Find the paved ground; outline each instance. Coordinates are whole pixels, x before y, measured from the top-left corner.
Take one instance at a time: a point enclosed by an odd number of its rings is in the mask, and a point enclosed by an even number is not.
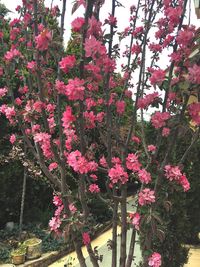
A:
[[[191,247],[189,253],[189,258],[188,263],[183,267],[200,267],[200,247]]]
[[[107,245],[107,241],[112,238],[112,230],[110,229],[94,240],[92,242],[92,246],[95,247],[97,246],[98,248],[99,255],[104,255],[103,260],[100,264],[100,267],[107,267],[111,265],[111,251],[109,251]],[[70,254],[49,266],[50,267],[64,267],[64,265],[72,267],[79,267],[78,261],[75,252],[70,253]],[[136,244],[135,252],[134,257],[135,255],[135,259],[134,263],[135,265],[139,262],[141,257],[140,252],[139,246],[137,245]],[[92,267],[89,260],[87,251],[85,247],[83,247],[82,250],[86,260],[87,267]],[[134,202],[133,198],[129,198],[127,207],[128,211],[134,211],[133,202],[134,204]],[[129,230],[127,235],[128,241],[128,246],[129,248],[129,244],[131,236],[131,230]],[[118,235],[118,244],[120,244],[120,238]],[[120,227],[118,227],[118,234],[120,234]],[[118,254],[119,256],[119,252],[118,250]],[[71,263],[72,265],[69,264]]]

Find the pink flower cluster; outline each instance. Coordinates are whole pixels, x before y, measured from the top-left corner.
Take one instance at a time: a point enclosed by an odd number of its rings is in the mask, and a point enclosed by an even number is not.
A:
[[[89,186],[89,191],[92,193],[99,193],[100,191],[100,189],[98,185],[96,184],[92,184],[90,185]]]
[[[5,60],[9,62],[18,57],[22,57],[22,54],[16,49],[12,49],[9,51],[7,51],[4,57]]]
[[[123,184],[127,183],[128,179],[128,175],[127,172],[125,172],[123,167],[119,164],[115,164],[115,166],[110,169],[108,173],[109,179],[110,177],[111,184],[115,184],[119,183]]]
[[[189,113],[189,114],[191,117],[194,123],[198,126],[200,125],[200,103],[194,103],[190,104],[188,109]]]
[[[198,84],[199,86],[200,82],[200,66],[199,66],[196,64],[192,65],[194,66],[188,68],[189,72],[189,78],[188,78],[190,82],[192,82],[194,84]]]
[[[68,154],[67,159],[67,163],[72,167],[74,171],[79,173],[82,174],[87,174],[85,173],[96,171],[98,167],[98,165],[97,163],[93,161],[89,161],[83,156],[82,155],[80,151],[76,150],[77,151],[72,151],[72,152]]]
[[[72,28],[73,31],[76,32],[80,32],[82,29],[85,23],[85,19],[82,17],[78,17],[74,19],[71,24]]]
[[[161,128],[166,125],[166,120],[167,120],[172,116],[167,112],[160,112],[158,111],[154,113],[151,118],[152,125],[157,129]]]
[[[85,81],[80,79],[76,77],[75,79],[69,79],[68,83],[69,84],[65,86],[65,93],[69,100],[75,101],[78,100],[83,100],[84,98],[84,93],[85,89],[84,85]]]
[[[11,144],[14,144],[16,141],[16,137],[13,133],[10,137],[9,142],[10,140]]]
[[[143,189],[143,190],[139,192],[138,197],[138,201],[140,206],[142,206],[150,204],[155,202],[155,193],[154,191],[149,189],[150,188],[147,188]]]
[[[52,136],[47,133],[41,132],[40,133],[36,133],[34,136],[34,140],[35,142],[40,144],[42,150],[45,157],[49,159],[52,158],[53,154],[51,150],[51,145],[50,143],[51,137]]]
[[[136,213],[132,213],[128,216],[130,216],[131,222],[134,226],[136,230],[139,230],[141,216],[140,215],[138,212],[134,212]]]
[[[12,107],[10,107],[5,104],[4,103],[1,107],[0,105],[0,113],[3,113],[9,121],[11,123],[9,124],[14,124],[15,120],[14,121],[16,114],[16,112],[14,106]]]
[[[144,169],[140,169],[142,170],[139,170],[137,174],[139,179],[141,183],[148,184],[151,182],[151,174]]]
[[[184,192],[188,191],[190,188],[190,184],[186,176],[185,175],[184,173],[183,175],[179,167],[177,166],[166,165],[164,169],[165,170],[165,174],[166,178],[170,181],[174,181],[181,185],[183,188]]]
[[[117,113],[121,115],[125,112],[125,108],[126,104],[125,101],[121,100],[122,101],[117,101],[116,103]]]
[[[134,172],[135,173],[137,173],[138,179],[139,179],[141,183],[147,184],[151,182],[151,174],[144,169],[140,169],[142,165],[141,164],[138,159],[138,156],[133,153],[130,153],[126,159],[126,165],[127,169],[128,169]]]
[[[156,100],[159,96],[158,92],[153,92],[155,93],[147,94],[145,97],[141,98],[138,99],[137,107],[141,109],[145,109]]]
[[[53,204],[58,208],[55,211],[54,216],[49,222],[50,230],[56,232],[54,233],[58,233],[62,222],[61,219],[61,215],[63,211],[64,207],[61,197],[57,195],[54,195],[53,200]]]
[[[49,46],[49,44],[52,38],[51,32],[46,29],[44,29],[39,35],[35,37],[36,47],[38,50],[43,51],[47,50]]]
[[[128,169],[134,172],[138,172],[140,170],[141,164],[138,159],[138,156],[133,153],[130,153],[126,159],[126,165],[127,169]]]
[[[90,244],[91,240],[88,232],[84,232],[82,235],[83,242],[85,246],[88,246]]]
[[[176,39],[177,42],[180,47],[186,47],[191,45],[192,43],[192,41],[194,37],[194,33],[191,28],[185,28],[187,29],[180,30],[178,33],[178,35]]]
[[[76,62],[76,59],[74,55],[71,55],[67,56],[63,58],[62,59],[59,63],[60,69],[64,70],[63,71],[63,72],[68,73],[70,69],[72,69],[74,66]]]
[[[7,88],[3,87],[5,88],[0,88],[0,98],[4,97],[7,93],[8,92]]]
[[[91,129],[95,127],[95,123],[97,122],[101,123],[99,122],[102,122],[105,115],[105,113],[103,112],[99,112],[96,116],[93,111],[88,112],[88,111],[84,112],[83,114],[86,121],[86,125],[85,126],[86,128]]]
[[[162,263],[161,259],[161,255],[159,253],[155,252],[149,257],[148,261],[148,265],[152,267],[160,267]]]
[[[160,69],[155,69],[157,70],[152,70],[152,74],[150,78],[149,79],[152,85],[156,85],[156,84],[158,85],[162,83],[165,79],[165,71]]]

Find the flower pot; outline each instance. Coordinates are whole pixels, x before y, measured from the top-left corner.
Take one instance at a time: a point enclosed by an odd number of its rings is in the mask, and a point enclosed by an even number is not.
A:
[[[27,248],[26,255],[27,259],[35,259],[40,257],[42,253],[42,240],[37,238],[31,238],[33,239],[29,239],[24,242],[24,244]]]
[[[25,262],[25,251],[23,254],[11,253],[12,263],[13,264],[17,265],[22,264]]]

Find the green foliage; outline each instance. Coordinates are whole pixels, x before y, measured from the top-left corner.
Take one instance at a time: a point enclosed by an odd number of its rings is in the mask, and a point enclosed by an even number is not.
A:
[[[10,250],[8,248],[0,246],[0,264],[2,262],[6,262],[9,258],[10,254]]]
[[[5,208],[0,209],[0,227],[4,227],[5,223],[9,221],[13,221],[17,223],[19,221],[19,217],[21,201],[21,197],[23,176],[23,167],[19,161],[13,161],[6,164],[0,165],[0,205]],[[40,222],[40,225],[47,226],[49,220],[52,216],[53,212],[52,197],[53,193],[53,189],[42,179],[34,179],[29,176],[27,180],[27,184],[25,200],[24,223],[33,222]]]
[[[88,205],[91,210],[92,214],[92,215],[94,219],[97,223],[103,223],[108,221],[111,220],[112,216],[112,211],[109,207],[109,205],[99,199],[98,199],[94,197],[90,197]]]

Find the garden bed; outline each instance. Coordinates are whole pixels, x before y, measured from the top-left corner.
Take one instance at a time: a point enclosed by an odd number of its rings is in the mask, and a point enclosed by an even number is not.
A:
[[[64,243],[64,240],[62,238],[58,239],[54,238],[50,232],[41,229],[37,227],[29,226],[26,231],[23,232],[22,237],[22,242],[28,239],[28,238],[32,238],[36,237],[42,239],[42,254],[39,258],[32,260],[28,260],[23,264],[16,266],[33,267],[38,267],[40,266],[45,267],[56,261],[60,258],[66,255],[75,249],[68,243]],[[16,228],[11,231],[0,230],[0,266],[4,266],[1,264],[11,263],[10,253],[14,249],[16,249],[19,243],[18,234],[18,228]],[[93,239],[100,235],[111,227],[111,221],[104,222],[106,223],[97,224],[94,229],[94,232],[92,236]]]

